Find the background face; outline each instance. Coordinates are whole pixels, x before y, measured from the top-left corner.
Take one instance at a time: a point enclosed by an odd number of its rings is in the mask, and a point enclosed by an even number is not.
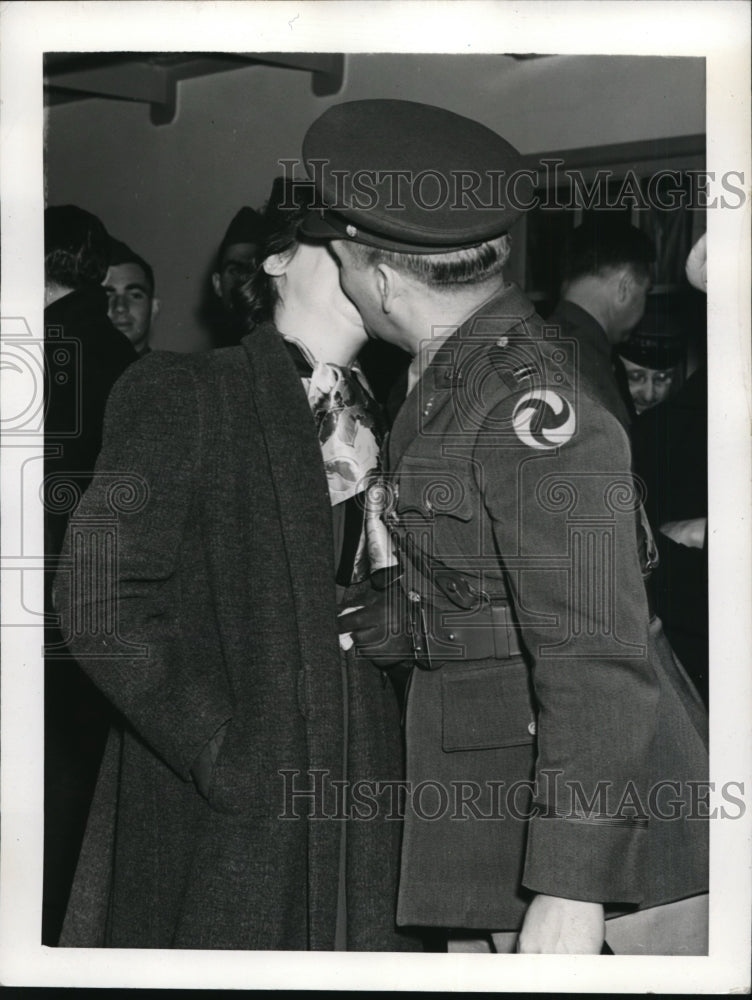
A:
[[[255,265],[256,245],[248,243],[231,244],[223,254],[221,270],[214,277],[214,290],[221,299],[226,309],[230,310],[232,306],[234,289],[243,284],[249,277]]]
[[[153,297],[142,268],[137,263],[128,263],[109,267],[103,285],[108,297],[108,317],[115,327],[121,332],[136,346],[143,344],[146,340],[150,331],[153,309]]]
[[[653,369],[637,365],[625,358],[621,358],[627,374],[629,389],[638,415],[648,409],[664,401],[670,395],[676,369],[672,368],[663,370]]]

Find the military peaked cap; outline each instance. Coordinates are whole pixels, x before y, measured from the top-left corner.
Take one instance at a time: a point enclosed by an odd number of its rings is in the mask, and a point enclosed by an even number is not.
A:
[[[262,236],[263,228],[263,222],[260,214],[248,206],[244,206],[236,214],[231,221],[220,246],[219,253],[220,258],[229,246],[243,243],[258,244]]]
[[[520,154],[511,144],[484,125],[439,107],[405,101],[372,99],[333,105],[311,125],[303,142],[303,159],[319,195],[317,207],[305,219],[300,232],[310,238],[342,238],[384,249],[410,253],[438,253],[475,245],[502,235],[522,213],[515,197],[513,175],[522,165]]]
[[[682,341],[676,338],[656,336],[652,337],[638,334],[631,337],[627,343],[619,346],[619,354],[636,365],[654,370],[667,370],[679,364],[685,353],[685,347]]]

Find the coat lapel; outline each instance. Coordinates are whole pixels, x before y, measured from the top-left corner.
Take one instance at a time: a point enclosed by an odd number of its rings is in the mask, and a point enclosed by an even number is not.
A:
[[[320,662],[323,652],[318,637],[324,620],[332,614],[334,603],[334,583],[311,588],[307,583],[312,566],[334,565],[331,510],[322,459],[309,406],[297,375],[279,334],[264,325],[242,341],[250,361],[253,400],[265,440],[278,503],[278,511],[298,616],[297,623],[302,645],[312,662]],[[327,530],[318,531],[316,537],[310,537],[309,528],[313,524],[327,526]],[[315,648],[310,647],[309,637],[317,636]],[[334,652],[338,648],[334,637]]]
[[[309,751],[309,768],[326,770],[328,778],[340,778],[343,753],[343,697],[340,653],[335,621],[334,552],[331,511],[322,458],[309,405],[282,339],[271,324],[263,324],[241,341],[250,363],[252,395],[266,444],[272,478],[275,486],[283,547],[289,568],[290,583],[296,614],[289,628],[297,630],[303,668]],[[336,872],[341,825],[330,822],[309,822],[309,923],[312,949],[333,947],[333,938],[321,935],[321,928],[333,928],[337,886],[331,872]],[[311,775],[300,775],[301,784],[314,781]],[[323,566],[332,568],[327,575],[319,571]]]

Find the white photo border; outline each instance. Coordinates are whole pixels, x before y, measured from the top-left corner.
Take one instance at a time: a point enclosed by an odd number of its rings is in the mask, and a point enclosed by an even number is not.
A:
[[[41,482],[41,435],[19,440],[4,432],[0,468],[2,495],[2,732],[0,890],[0,981],[3,985],[290,989],[294,988],[549,992],[745,992],[750,988],[750,855],[752,760],[749,713],[751,700],[750,471],[750,6],[745,0],[584,2],[408,0],[398,3],[241,0],[237,2],[18,2],[0,7],[2,161],[0,168],[2,227],[2,344],[19,339],[39,355],[43,334],[43,133],[42,54],[47,51],[165,51],[496,52],[700,56],[706,58],[708,171],[743,171],[746,200],[740,210],[708,210],[709,419],[711,688],[711,781],[744,781],[746,812],[740,819],[711,822],[711,915],[709,956],[685,958],[510,956],[482,955],[232,952],[46,948],[41,946],[43,677],[41,622],[30,610],[20,623],[13,610],[42,607],[41,511],[18,493],[19,461],[34,461]],[[0,369],[3,430],[34,400],[34,387],[9,364]]]

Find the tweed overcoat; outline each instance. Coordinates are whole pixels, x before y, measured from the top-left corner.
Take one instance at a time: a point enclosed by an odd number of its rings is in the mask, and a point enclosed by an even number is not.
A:
[[[420,604],[425,638],[433,657],[412,671],[406,715],[407,802],[398,909],[399,924],[515,931],[533,892],[603,903],[615,914],[700,893],[707,889],[707,822],[694,818],[691,783],[707,779],[705,712],[648,606],[641,553],[647,543],[626,428],[614,414],[602,385],[578,359],[578,342],[543,324],[520,290],[508,285],[442,343],[402,406],[391,431],[388,453],[393,508],[387,512],[400,553],[410,605]]]
[[[307,401],[283,342],[272,326],[259,326],[241,345],[200,355],[153,352],[118,381],[108,406],[103,448],[92,484],[72,518],[66,541],[69,561],[57,574],[55,602],[78,662],[123,716],[109,736],[60,943],[65,946],[255,949],[330,949],[334,947],[342,819],[329,794],[332,779],[397,780],[402,772],[399,715],[391,686],[374,670],[348,661],[345,687],[337,634],[331,511],[320,451]],[[406,946],[394,925],[399,825],[379,814],[369,822],[347,823],[348,948],[398,951]],[[191,778],[191,766],[218,728],[229,721],[206,799]],[[348,692],[347,776],[343,775],[343,686]],[[106,550],[113,552],[114,574],[93,569]],[[111,548],[101,540],[109,523]]]

